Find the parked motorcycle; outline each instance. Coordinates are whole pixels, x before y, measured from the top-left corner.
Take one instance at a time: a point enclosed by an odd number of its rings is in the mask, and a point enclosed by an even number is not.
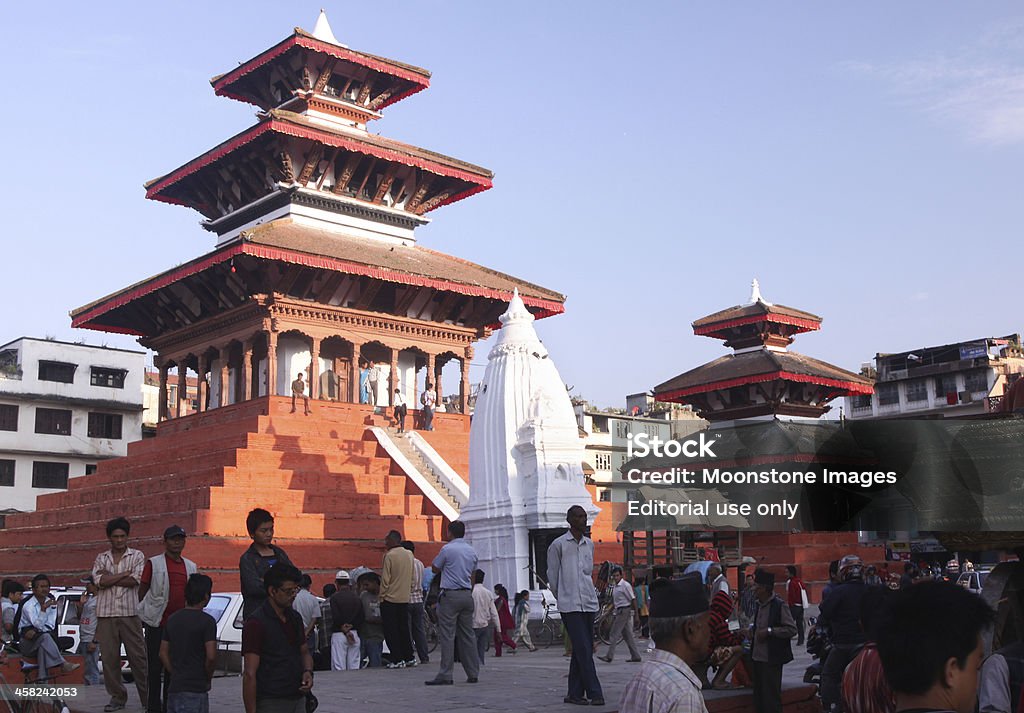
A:
[[[808,621],[809,627],[806,640],[807,650],[814,660],[805,670],[803,679],[805,683],[812,684],[820,686],[822,669],[832,645],[828,629],[824,624],[820,624],[816,618],[810,617]]]

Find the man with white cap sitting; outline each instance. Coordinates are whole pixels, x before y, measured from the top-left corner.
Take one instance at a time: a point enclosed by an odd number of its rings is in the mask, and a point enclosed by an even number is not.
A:
[[[337,592],[330,597],[330,603],[332,622],[331,651],[331,670],[358,670],[360,666],[360,640],[357,630],[363,619],[363,605],[357,593],[353,590],[349,573],[344,570],[338,570],[335,578]]]
[[[694,574],[674,580],[658,579],[650,587],[649,627],[656,649],[627,684],[623,692],[618,709],[620,713],[707,713],[700,680],[692,667],[707,658],[711,635],[708,596],[699,574]]]

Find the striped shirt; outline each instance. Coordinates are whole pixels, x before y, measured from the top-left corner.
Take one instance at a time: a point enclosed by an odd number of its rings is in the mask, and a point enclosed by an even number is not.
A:
[[[674,654],[660,649],[656,649],[642,664],[640,669],[626,685],[619,703],[618,713],[708,713],[701,690],[701,684],[696,675],[684,661]]]
[[[133,586],[128,587],[116,586],[105,588],[101,587],[97,595],[97,607],[96,614],[98,618],[115,617],[131,617],[137,615],[138,605],[138,584],[141,580],[146,558],[142,552],[128,547],[116,564],[111,550],[100,553],[95,560],[92,575],[97,585],[101,584],[103,578],[98,572],[105,571],[112,574],[130,573],[137,583]]]
[[[414,604],[417,603],[423,603],[424,599],[423,592],[423,585],[424,565],[420,560],[413,558],[414,569],[412,585],[409,602]]]
[[[874,643],[868,643],[846,668],[842,678],[842,694],[844,709],[852,713],[892,713],[896,709],[894,694],[888,685],[877,649]]]

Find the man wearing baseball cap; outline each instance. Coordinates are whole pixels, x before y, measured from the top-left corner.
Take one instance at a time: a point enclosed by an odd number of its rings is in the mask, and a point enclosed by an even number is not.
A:
[[[658,579],[650,587],[649,627],[656,649],[627,685],[622,695],[619,706],[620,713],[667,713],[676,711],[690,713],[707,713],[702,693],[701,681],[691,667],[707,658],[711,636],[708,596],[699,573],[674,580]]]
[[[346,570],[339,570],[335,577],[337,592],[331,596],[330,601],[332,623],[331,650],[331,670],[358,670],[360,666],[360,640],[357,630],[363,619],[363,606],[358,594],[352,589],[350,575]]]
[[[165,670],[159,658],[159,651],[168,617],[172,614],[185,607],[185,587],[189,577],[197,572],[196,564],[182,555],[186,542],[186,532],[178,525],[173,525],[165,529],[163,536],[165,552],[148,559],[143,570],[139,591],[139,615],[145,626],[149,676],[149,699],[146,713],[165,713],[171,674]]]

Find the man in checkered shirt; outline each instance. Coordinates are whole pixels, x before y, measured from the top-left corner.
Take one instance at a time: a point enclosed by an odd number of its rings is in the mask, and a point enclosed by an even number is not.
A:
[[[695,663],[706,659],[710,641],[709,606],[706,591],[700,578],[698,574],[673,580],[658,579],[650,588],[650,634],[657,648],[626,686],[619,704],[619,713],[707,713],[700,680],[691,668]]]

